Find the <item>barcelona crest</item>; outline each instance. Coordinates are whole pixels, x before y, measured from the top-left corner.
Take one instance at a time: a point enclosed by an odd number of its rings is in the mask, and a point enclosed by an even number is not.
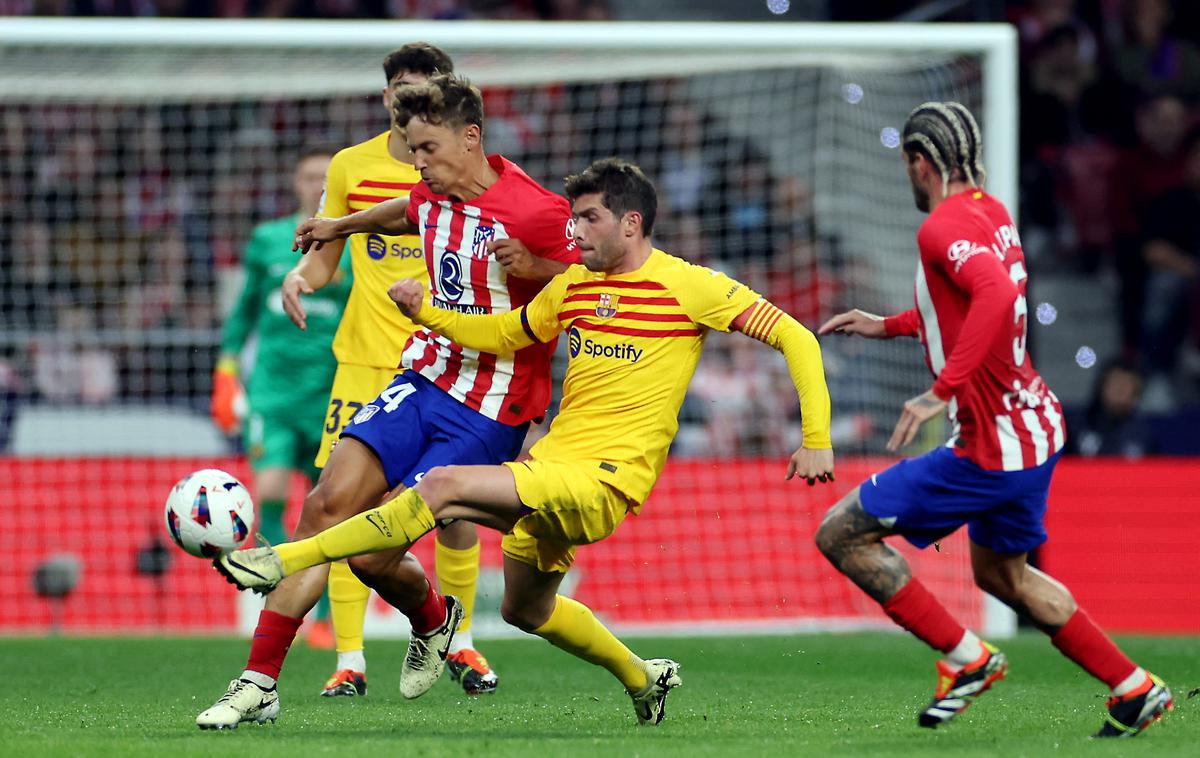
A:
[[[610,318],[616,315],[619,296],[614,294],[601,293],[596,308],[596,315],[601,318]]]

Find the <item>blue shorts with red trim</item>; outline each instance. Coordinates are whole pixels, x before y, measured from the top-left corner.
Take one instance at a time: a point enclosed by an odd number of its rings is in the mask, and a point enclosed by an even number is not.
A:
[[[1019,471],[995,471],[984,469],[944,446],[917,458],[904,460],[863,482],[860,488],[860,501],[865,512],[877,518],[918,548],[922,548],[949,535],[963,525],[968,525],[970,539],[977,544],[1003,554],[1023,554],[1042,544],[1047,538],[1044,522],[1049,486],[1054,468],[1062,453],[1057,453],[1039,466]]]
[[[416,372],[406,371],[397,376],[379,396],[360,410],[342,433],[342,437],[354,438],[368,446],[380,460],[390,489],[402,484],[410,488],[431,468],[443,465],[494,465],[513,460],[520,452],[528,427],[527,423],[514,427],[495,421],[468,407]]]

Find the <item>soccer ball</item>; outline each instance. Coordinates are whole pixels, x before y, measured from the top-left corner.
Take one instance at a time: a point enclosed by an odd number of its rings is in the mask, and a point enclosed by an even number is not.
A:
[[[253,502],[247,489],[232,475],[218,469],[204,469],[193,473],[179,481],[172,489],[165,503],[165,517],[167,529],[175,543],[186,552],[199,557],[213,558],[236,549],[244,542],[253,527],[255,515]]]

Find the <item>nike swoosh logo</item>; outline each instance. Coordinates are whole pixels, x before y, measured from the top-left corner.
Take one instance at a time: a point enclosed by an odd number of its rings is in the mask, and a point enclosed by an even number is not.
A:
[[[265,579],[265,577],[257,572],[243,565],[238,563],[232,559],[227,559],[230,564],[235,567],[245,572],[253,575],[261,579]]]
[[[382,516],[378,515],[377,512],[371,512],[366,515],[366,520],[374,526],[380,531],[380,533],[389,538],[393,536],[391,531],[388,527]]]
[[[450,644],[449,639],[443,648],[438,651],[439,658],[443,661],[445,661],[447,657]]]

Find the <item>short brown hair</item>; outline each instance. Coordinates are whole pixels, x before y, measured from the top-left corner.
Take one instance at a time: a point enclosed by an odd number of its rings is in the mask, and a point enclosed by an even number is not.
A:
[[[483,103],[480,91],[465,78],[452,75],[436,75],[423,84],[405,85],[396,90],[393,103],[393,114],[397,125],[404,127],[413,117],[420,117],[429,124],[442,125],[457,129],[472,123],[483,128]]]
[[[618,218],[631,211],[638,211],[642,217],[641,229],[644,237],[649,237],[652,232],[657,212],[657,195],[653,184],[636,164],[614,157],[595,161],[579,174],[568,176],[565,181],[566,195],[572,203],[582,195],[597,193],[601,194],[601,204]]]
[[[424,42],[413,42],[405,45],[389,53],[383,61],[383,67],[387,82],[391,82],[397,75],[403,72],[415,73],[429,77],[439,74],[453,74],[454,67],[453,62],[449,55],[434,45]]]

